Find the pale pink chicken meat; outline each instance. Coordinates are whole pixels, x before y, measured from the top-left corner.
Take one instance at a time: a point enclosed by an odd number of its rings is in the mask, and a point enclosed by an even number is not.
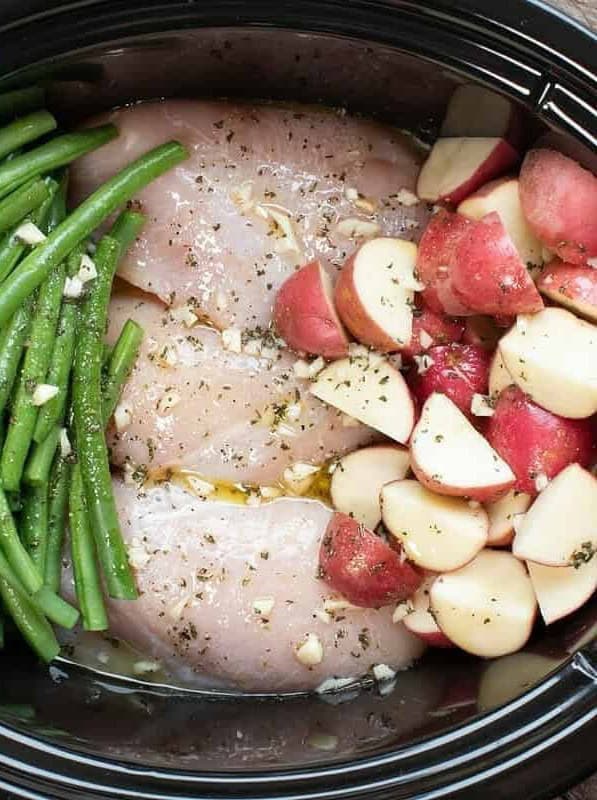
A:
[[[295,462],[315,464],[371,441],[377,436],[367,426],[346,427],[342,413],[318,401],[309,391],[309,381],[297,378],[292,367],[296,360],[286,349],[272,349],[273,360],[224,350],[220,332],[199,326],[188,329],[151,296],[118,291],[112,298],[108,339],[114,341],[127,317],[136,319],[146,332],[141,351],[120,402],[131,420],[119,432],[112,424],[109,435],[112,462],[121,466],[126,463],[149,472],[161,467],[183,467],[196,470],[209,479],[260,484],[276,483],[282,478],[284,469]]]
[[[404,668],[420,655],[424,646],[399,623],[392,623],[392,608],[325,611],[326,601],[338,597],[316,576],[319,542],[332,512],[322,504],[313,500],[283,498],[255,508],[219,502],[203,502],[173,484],[146,489],[143,493],[116,480],[114,489],[123,530],[141,597],[135,602],[110,601],[109,611],[112,633],[130,642],[143,653],[162,662],[184,681],[198,676],[224,686],[236,686],[249,691],[279,691],[315,688],[327,677],[359,677],[376,664],[383,663],[395,668]],[[308,666],[297,657],[297,649],[307,636],[316,637],[322,648],[322,661]]]
[[[421,158],[409,139],[391,127],[321,109],[232,103],[173,100],[157,104],[136,105],[101,117],[117,124],[121,135],[113,142],[77,162],[72,171],[73,199],[80,200],[120,168],[145,151],[169,139],[180,139],[192,152],[189,159],[142,191],[137,198],[150,220],[120,269],[121,277],[175,307],[190,302],[218,326],[248,328],[270,325],[274,292],[296,266],[318,256],[331,267],[340,267],[356,243],[336,229],[340,221],[359,219],[377,225],[382,234],[418,238],[428,213],[423,204],[409,205]],[[289,220],[291,235],[281,236],[280,218]],[[273,221],[268,209],[282,215]]]

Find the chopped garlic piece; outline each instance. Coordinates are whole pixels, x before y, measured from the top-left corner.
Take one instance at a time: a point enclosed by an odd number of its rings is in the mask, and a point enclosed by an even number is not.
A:
[[[193,493],[204,499],[214,493],[215,489],[214,485],[194,475],[182,473],[185,481],[185,482]]]
[[[95,263],[87,254],[83,254],[81,257],[79,268],[77,275],[80,281],[84,284],[96,278],[97,276],[97,271]]]
[[[357,189],[353,187],[345,187],[345,196],[348,201],[353,202],[359,198],[359,193]]]
[[[426,354],[421,355],[417,355],[413,356],[413,359],[417,365],[417,371],[419,375],[424,375],[433,364],[435,363],[431,357]]]
[[[283,253],[290,252],[301,253],[301,248],[297,240],[292,223],[290,213],[282,207],[275,204],[264,204],[258,205],[258,210],[265,211],[266,217],[270,219],[274,227],[274,232],[278,237],[274,247],[278,253]]]
[[[333,614],[339,611],[354,610],[359,610],[362,608],[354,605],[344,598],[329,598],[324,601],[324,610],[329,613]]]
[[[32,246],[42,243],[46,240],[46,236],[33,222],[27,222],[20,225],[15,232],[14,237],[25,244]]]
[[[66,277],[63,289],[63,296],[67,298],[74,299],[80,298],[83,292],[83,283],[77,275],[73,277]]]
[[[397,672],[386,664],[381,663],[373,665],[373,673],[374,679],[378,682],[385,682],[394,680],[396,678]]]
[[[352,677],[342,678],[335,678],[328,678],[323,681],[316,687],[315,692],[318,694],[324,694],[328,692],[337,692],[355,684],[356,678]],[[346,693],[347,697],[350,693]]]
[[[231,199],[238,208],[242,214],[247,214],[254,208],[253,191],[253,181],[247,180],[238,186],[232,188],[230,195]]]
[[[192,307],[186,304],[170,310],[170,316],[176,321],[183,324],[185,327],[190,328],[197,324],[198,318]]]
[[[169,412],[179,404],[181,400],[181,396],[176,392],[167,390],[162,397],[158,404],[158,412],[162,414],[166,414]]]
[[[144,675],[157,672],[161,669],[161,664],[156,661],[145,660],[141,660],[134,663],[133,668],[133,672],[137,675]]]
[[[396,198],[399,204],[405,206],[410,207],[419,204],[420,200],[418,196],[409,190],[402,187],[396,194]]]
[[[57,386],[49,384],[38,384],[33,392],[31,401],[34,406],[42,406],[57,395],[59,393],[59,389]]]
[[[127,428],[132,423],[132,416],[131,409],[124,404],[119,404],[116,408],[113,416],[116,429],[119,432]]]
[[[287,420],[292,421],[296,421],[300,418],[302,411],[302,404],[298,402],[288,405],[285,415]]]
[[[281,496],[283,492],[281,488],[273,486],[259,486],[259,492],[262,498],[267,499],[275,499]]]
[[[275,603],[274,597],[266,596],[267,597],[256,598],[253,602],[252,606],[254,613],[262,617],[266,617],[270,615],[274,607]]]
[[[308,667],[315,666],[321,663],[324,655],[323,646],[319,637],[315,634],[310,633],[306,635],[305,639],[295,650],[295,656],[300,663]]]
[[[419,336],[419,341],[423,349],[427,349],[433,345],[434,340],[426,330],[421,329]]]
[[[365,213],[371,215],[375,213],[378,206],[377,202],[373,198],[368,198],[360,195],[354,202],[355,207]]]
[[[72,452],[72,446],[69,438],[67,429],[62,427],[60,431],[59,440],[60,454],[63,459],[68,457]]]
[[[381,231],[379,224],[375,222],[354,217],[350,217],[339,221],[335,227],[336,232],[343,236],[353,239],[361,239],[372,238],[378,235]]]
[[[333,618],[326,610],[316,609],[314,613],[315,617],[324,624],[330,624]]]
[[[314,475],[319,471],[320,467],[304,462],[296,462],[285,469],[283,474],[283,478],[286,483],[300,482]]]
[[[224,349],[234,353],[240,354],[242,351],[242,337],[241,330],[237,328],[229,328],[222,331],[222,341]]]
[[[140,538],[134,537],[131,543],[128,547],[128,559],[131,566],[135,569],[141,569],[147,565],[151,558],[151,555]]]
[[[492,406],[490,397],[476,393],[474,393],[472,397],[470,410],[473,415],[481,417],[491,417],[494,413],[494,409]]]
[[[396,606],[392,616],[392,622],[396,624],[400,622],[414,610],[414,608],[411,601],[407,600],[404,600]]]
[[[536,476],[534,483],[537,492],[541,492],[549,485],[549,480],[546,474],[541,473]]]
[[[293,366],[294,373],[297,378],[306,379],[314,379],[325,367],[325,361],[321,356],[310,362],[300,359],[295,362]]]
[[[333,751],[338,747],[339,739],[337,736],[323,733],[314,733],[307,737],[306,742],[307,746],[316,749],[324,751]]]

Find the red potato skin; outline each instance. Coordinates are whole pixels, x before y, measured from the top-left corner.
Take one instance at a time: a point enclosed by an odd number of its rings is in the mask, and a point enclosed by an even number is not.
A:
[[[515,166],[520,157],[517,150],[503,138],[492,153],[490,158],[486,159],[470,177],[470,179],[442,197],[437,199],[441,202],[447,202],[457,205],[468,197],[485,184],[505,174]]]
[[[405,600],[415,592],[423,580],[422,574],[378,536],[348,515],[336,511],[330,521],[321,542],[319,557],[319,575],[332,589],[340,593],[354,605],[370,608],[377,608]]]
[[[597,178],[573,160],[554,150],[546,149],[535,149],[528,152],[522,164],[520,175],[520,195],[523,212],[535,235],[565,261],[578,266],[587,265],[589,260],[597,257]]]
[[[538,289],[552,300],[566,306],[577,301],[581,302],[585,308],[582,312],[583,316],[593,321],[597,321],[597,269],[581,267],[566,263],[556,259],[544,267],[537,282]],[[575,309],[580,314],[580,310]]]
[[[405,358],[411,358],[415,355],[420,355],[432,346],[447,344],[460,341],[464,332],[464,324],[460,321],[434,311],[419,301],[413,313],[413,330],[411,340],[406,347],[402,347],[400,351]],[[427,333],[433,341],[427,348],[422,346],[420,338],[423,332]]]
[[[594,418],[573,420],[557,416],[533,403],[518,387],[512,386],[503,390],[498,399],[493,416],[489,420],[486,436],[490,444],[509,465],[517,478],[514,488],[533,496],[537,494],[535,478],[542,474],[552,479],[569,464],[576,462],[585,467],[589,466],[595,456],[595,446],[597,429]]]
[[[435,392],[443,393],[451,399],[466,416],[473,420],[470,409],[472,398],[475,393],[487,395],[489,371],[491,360],[490,353],[478,345],[454,344],[432,347],[426,352],[434,362],[422,375],[412,369],[407,376],[407,381],[416,400],[422,406],[428,397]]]
[[[287,344],[294,350],[333,359],[344,357],[348,352],[348,338],[334,308],[325,283],[325,274],[319,261],[313,261],[302,267],[284,282],[277,293],[274,309],[274,320],[277,331]]]
[[[419,278],[426,287],[422,294],[423,299],[428,308],[438,313],[445,313],[452,316],[466,316],[473,313],[457,296],[453,288],[451,274],[455,261],[458,244],[474,223],[463,216],[441,208],[437,213],[430,218],[419,244],[417,259],[417,271]]]
[[[353,336],[361,343],[375,348],[381,352],[388,353],[396,351],[400,348],[399,343],[378,326],[361,303],[354,279],[355,261],[358,251],[348,259],[340,273],[334,292],[334,300],[336,309],[343,323]]]
[[[498,499],[514,486],[514,482],[510,481],[487,488],[471,487],[454,488],[446,485],[437,480],[435,480],[424,472],[419,465],[414,455],[411,450],[411,468],[419,482],[428,489],[438,494],[447,496],[464,497],[484,503],[493,501]]]
[[[462,338],[463,343],[481,347],[492,354],[495,350],[499,341],[504,334],[504,330],[493,317],[479,315],[466,318],[464,332]]]
[[[473,224],[459,240],[451,276],[453,289],[462,302],[477,313],[495,316],[504,316],[522,313],[535,313],[543,308],[543,301],[518,253],[497,212],[492,212]]]

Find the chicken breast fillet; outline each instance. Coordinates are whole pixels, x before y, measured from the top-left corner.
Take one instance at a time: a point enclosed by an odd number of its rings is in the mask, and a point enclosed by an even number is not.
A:
[[[171,483],[141,491],[115,481],[115,493],[122,526],[141,596],[135,602],[109,601],[111,631],[146,654],[163,662],[174,674],[187,681],[207,676],[213,683],[253,691],[281,691],[314,688],[328,677],[358,677],[380,662],[403,669],[422,653],[423,645],[400,624],[393,624],[391,607],[378,610],[343,608],[326,612],[326,603],[336,595],[316,576],[319,542],[332,512],[321,503],[311,500],[284,498],[256,507],[200,500]],[[321,645],[321,663],[301,662],[299,648],[308,639]]]
[[[274,295],[280,284],[297,266],[316,257],[337,268],[356,247],[349,234],[365,222],[369,235],[377,230],[384,234],[415,238],[428,214],[424,204],[410,205],[421,156],[406,136],[387,126],[322,109],[234,103],[174,100],[120,109],[93,122],[113,121],[119,128],[119,138],[75,163],[71,175],[74,199],[79,202],[102,182],[141,153],[169,139],[177,138],[190,149],[190,158],[146,188],[137,198],[148,217],[148,224],[120,269],[121,277],[175,307],[190,303],[217,326],[251,329],[270,325]]]

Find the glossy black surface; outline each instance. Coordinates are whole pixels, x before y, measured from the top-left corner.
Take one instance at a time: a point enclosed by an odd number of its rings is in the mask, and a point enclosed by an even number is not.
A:
[[[303,695],[284,700],[188,691],[100,675],[63,662],[48,670],[34,665],[26,654],[11,649],[1,662],[0,793],[33,798],[300,798],[484,798],[549,798],[595,769],[597,681],[593,607],[545,632],[539,627],[524,654],[486,663],[453,652],[435,652],[416,669],[401,675],[393,694],[382,698],[370,687],[350,702],[336,705]],[[464,78],[479,80],[508,94],[527,109],[529,140],[550,123],[586,145],[595,145],[595,39],[586,31],[531,2],[417,2],[369,0],[264,0],[158,1],[139,0],[61,3],[4,1],[0,7],[0,89],[35,79],[47,82],[53,107],[69,122],[117,103],[165,95],[246,95],[342,105],[416,128],[423,139],[432,136],[454,84]],[[330,752],[312,745],[321,734],[338,738]]]

